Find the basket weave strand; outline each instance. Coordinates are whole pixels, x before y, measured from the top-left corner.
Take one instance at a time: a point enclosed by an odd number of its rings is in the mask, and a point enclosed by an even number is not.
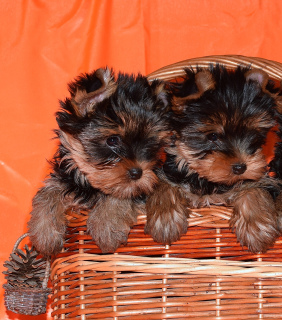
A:
[[[7,284],[4,284],[3,287],[5,291],[4,295],[5,305],[7,309],[15,313],[27,315],[37,315],[46,313],[46,308],[48,295],[49,295],[51,290],[48,288],[43,289],[42,287],[37,289],[33,288],[19,288],[13,287]]]
[[[137,223],[131,232],[127,246],[119,248],[115,254],[99,254],[100,250],[86,233],[86,214],[69,213],[70,226],[64,251],[53,263],[51,276],[54,286],[54,294],[52,298],[53,315],[55,319],[185,319],[234,319],[235,314],[237,319],[256,319],[260,313],[264,316],[269,315],[268,320],[282,316],[282,312],[279,308],[282,304],[282,255],[277,255],[275,251],[282,252],[282,240],[278,240],[273,248],[263,255],[254,255],[240,247],[223,217],[224,208],[213,208],[207,209],[200,209],[192,214],[189,220],[191,223],[186,236],[175,244],[168,246],[163,246],[152,241],[150,237],[143,233],[145,217],[140,215]],[[216,209],[219,209],[219,216],[215,223],[216,228],[212,228],[212,221],[216,215]],[[201,213],[205,222],[199,227],[196,222],[200,220]],[[231,210],[226,208],[225,216],[229,218]],[[212,213],[210,217],[205,217],[209,209]],[[178,258],[191,255],[198,258]],[[270,256],[275,256],[275,261],[269,260]],[[212,234],[218,238],[210,240]],[[144,252],[150,253],[144,257]],[[231,245],[227,248],[228,240]],[[224,255],[220,254],[224,249]]]
[[[232,213],[232,208],[211,206],[213,207],[194,209],[189,218],[189,227],[187,233],[178,241],[170,245],[164,245],[154,242],[150,236],[144,234],[145,216],[139,216],[137,222],[130,233],[127,245],[119,248],[114,254],[103,254],[88,235],[86,229],[87,212],[69,212],[67,216],[69,223],[64,250],[60,253],[52,264],[51,277],[54,288],[52,299],[53,315],[54,319],[107,319],[116,320],[127,319],[131,320],[170,319],[214,320],[241,319],[282,319],[282,238],[278,239],[273,247],[263,254],[253,254],[239,244],[228,223]],[[223,63],[231,69],[239,65],[250,65],[261,68],[268,72],[272,79],[279,81],[282,77],[282,65],[277,62],[259,58],[239,56],[210,56],[183,61],[160,69],[147,76],[151,80],[156,78],[168,80],[183,76],[183,67],[207,66],[213,62]]]
[[[109,258],[108,255],[82,254],[76,254],[60,260],[60,265],[55,264],[54,262],[52,274],[53,276],[57,271],[61,273],[67,272],[71,268],[72,270],[83,271],[90,269],[98,271],[116,271],[121,272],[125,271],[140,272],[149,272],[153,274],[162,272],[169,273],[191,273],[196,275],[201,274],[209,274],[213,276],[232,275],[239,275],[242,277],[249,277],[250,274],[255,277],[262,277],[266,278],[277,277],[282,277],[282,262],[271,263],[267,262],[243,262],[220,260],[202,260],[192,259],[172,258],[168,257],[164,258],[157,258],[122,255],[114,255]]]

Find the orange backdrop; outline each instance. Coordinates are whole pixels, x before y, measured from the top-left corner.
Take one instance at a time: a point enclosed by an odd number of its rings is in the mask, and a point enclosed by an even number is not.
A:
[[[1,102],[0,127],[0,201],[1,205],[0,242],[0,272],[3,271],[2,262],[7,259],[17,238],[25,232],[31,206],[32,198],[48,172],[48,165],[45,159],[50,159],[54,153],[56,142],[52,140],[53,134],[52,129],[56,127],[54,114],[58,108],[58,99],[63,99],[67,93],[67,83],[80,73],[108,65],[116,70],[133,73],[140,72],[146,74],[165,65],[189,58],[217,54],[235,54],[261,57],[282,62],[282,0],[274,0],[142,0],[16,0],[18,1],[0,1],[0,89]],[[5,310],[3,302],[3,288],[0,288],[0,320],[15,319],[28,320],[30,316],[19,316]],[[41,315],[31,319],[49,319],[51,316]],[[0,279],[1,287],[4,279],[1,272]]]

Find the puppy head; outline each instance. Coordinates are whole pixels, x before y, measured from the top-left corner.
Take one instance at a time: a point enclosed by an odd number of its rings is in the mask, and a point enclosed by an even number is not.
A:
[[[161,163],[164,153],[164,148],[168,142],[170,133],[165,115],[168,107],[168,102],[163,83],[156,81],[149,84],[146,78],[140,75],[136,76],[120,74],[115,78],[113,72],[108,69],[99,69],[93,73],[83,75],[70,85],[71,98],[66,100],[61,104],[63,110],[57,113],[57,119],[60,129],[58,133],[62,145],[67,150],[64,160],[69,162],[68,170],[78,169],[93,187],[105,193],[121,198],[128,198],[150,193],[157,181],[154,171]]]
[[[261,70],[238,67],[235,71],[229,71],[223,66],[217,65],[205,70],[187,70],[187,80],[175,87],[173,104],[174,112],[175,128],[178,133],[177,150],[179,163],[184,160],[192,170],[196,171],[200,176],[214,182],[229,185],[245,180],[259,180],[265,173],[267,164],[262,149],[268,133],[274,125],[274,110],[276,106],[274,97],[266,88],[268,81],[268,75]]]

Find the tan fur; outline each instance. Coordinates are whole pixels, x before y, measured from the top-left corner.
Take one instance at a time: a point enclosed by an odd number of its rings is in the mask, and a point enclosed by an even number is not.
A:
[[[131,228],[136,221],[138,212],[130,199],[122,200],[110,196],[106,196],[101,198],[93,209],[89,213],[87,224],[88,232],[95,241],[103,253],[113,252],[121,245],[127,243],[128,234]]]
[[[139,119],[137,118],[133,118],[132,115],[129,115],[125,113],[119,113],[119,118],[121,119],[122,123],[117,129],[117,133],[115,134],[119,134],[122,136],[120,137],[125,137],[128,131],[129,132],[134,132],[136,129],[136,125],[139,121]],[[167,138],[171,133],[171,130],[164,130],[163,126],[157,126],[159,125],[155,123],[153,124],[147,123],[146,126],[146,132],[147,138],[153,137],[159,139],[160,141],[163,137]]]
[[[278,236],[277,223],[277,213],[272,199],[268,192],[259,188],[252,188],[254,189],[245,190],[237,194],[233,204],[233,214],[230,220],[230,225],[232,229],[235,229],[236,235],[242,246],[247,246],[250,251],[255,252],[263,252],[273,245]]]
[[[275,206],[278,216],[278,227],[281,233],[282,231],[282,192],[280,192],[280,193],[275,200]]]
[[[124,160],[123,163],[119,162],[113,167],[109,168],[106,170],[101,170],[93,171],[89,173],[87,172],[86,174],[91,185],[102,190],[106,194],[111,194],[118,198],[124,199],[130,197],[134,197],[139,195],[143,193],[146,194],[152,192],[154,187],[158,180],[156,175],[152,170],[151,163],[138,163],[138,166],[134,163]],[[141,168],[143,172],[141,178],[137,180],[133,180],[128,176],[128,172],[130,168],[137,168]],[[105,180],[107,182],[105,185]]]
[[[254,115],[251,117],[247,119],[242,119],[242,122],[244,122],[245,126],[250,129],[260,130],[263,129],[268,129],[274,126],[275,124],[275,120],[271,118],[267,112],[263,113],[265,114]]]
[[[108,68],[104,69],[101,68],[97,70],[95,74],[99,79],[102,83],[101,87],[93,92],[87,93],[86,90],[77,90],[76,94],[72,100],[72,104],[77,115],[82,117],[93,110],[94,107],[98,102],[103,100],[111,95],[115,92],[117,86],[113,76]]]
[[[62,110],[57,113],[57,119],[60,130],[56,130],[60,143],[53,160],[53,171],[43,187],[34,198],[29,226],[32,242],[42,254],[49,255],[58,253],[63,245],[67,222],[65,216],[66,210],[86,210],[90,213],[87,224],[89,233],[103,252],[114,252],[121,244],[125,244],[130,230],[136,220],[138,213],[145,213],[145,206],[140,199],[145,195],[152,193],[158,181],[155,171],[165,159],[165,145],[170,143],[171,134],[164,112],[169,103],[164,83],[156,81],[152,87],[148,87],[145,77],[121,74],[116,77],[110,69],[106,68],[81,76],[68,87],[72,98],[61,102]],[[115,95],[117,86],[121,86],[120,96]],[[141,96],[141,100],[136,101],[136,96]]]
[[[207,123],[206,123],[203,125],[198,127],[197,130],[199,132],[206,134],[206,135],[210,133],[215,133],[221,135],[219,134],[224,134],[224,128],[226,121],[227,120],[223,117],[221,117],[221,124],[216,124],[214,123],[218,121],[218,119],[212,120]]]
[[[106,194],[110,194],[118,198],[124,199],[137,196],[143,193],[147,194],[151,192],[158,180],[152,169],[156,163],[140,162],[135,162],[125,159],[116,163],[112,166],[106,166],[100,167],[96,164],[88,161],[81,143],[71,135],[62,132],[61,141],[72,153],[72,157],[80,171],[84,173],[92,187],[102,190]],[[137,180],[132,180],[128,175],[128,170],[131,168],[141,168],[143,172],[141,178]]]
[[[213,78],[211,73],[207,70],[205,70],[198,72],[195,76],[195,82],[198,88],[200,94],[203,94],[205,91],[210,90],[215,88],[215,82]]]
[[[208,179],[209,181],[227,184],[227,185],[231,185],[239,181],[246,180],[257,180],[261,178],[264,174],[266,170],[266,162],[265,157],[262,153],[262,150],[258,150],[252,155],[241,154],[238,150],[238,155],[235,157],[229,157],[223,154],[218,152],[214,152],[208,155],[202,159],[195,157],[194,152],[189,149],[184,143],[180,142],[177,147],[179,158],[185,159],[185,161],[189,164],[189,168],[196,171],[199,175],[201,177]],[[232,165],[236,164],[239,163],[243,163],[247,165],[247,170],[243,174],[237,175],[232,172]]]
[[[245,73],[245,77],[247,81],[251,80],[253,81],[255,81],[259,84],[262,89],[262,90],[266,90],[266,86],[269,80],[269,75],[264,71],[260,69],[255,69],[257,68],[253,69],[252,69]]]
[[[269,80],[269,75],[264,71],[260,69],[252,69],[246,73],[246,79],[248,80],[252,80],[258,82],[262,89],[262,91],[268,94],[273,97],[276,101],[276,110],[280,113],[282,114],[282,100],[281,95],[278,94],[280,93],[272,93],[268,90],[266,88],[267,84]],[[282,88],[281,82],[280,84],[280,88]]]
[[[50,179],[46,181],[46,185],[39,190],[33,200],[33,209],[31,213],[31,217],[28,223],[29,232],[29,236],[32,243],[38,251],[47,256],[53,253],[58,253],[63,247],[66,225],[65,212],[71,205],[73,203],[73,199],[66,197],[62,194],[63,188],[57,180]]]
[[[260,147],[254,154],[249,154],[247,135],[244,140],[239,137],[249,130],[251,134],[263,137],[275,127],[276,120],[266,107],[262,112],[242,112],[241,107],[233,111],[232,96],[227,96],[226,105],[229,109],[229,100],[232,113],[231,118],[229,112],[220,114],[220,108],[213,114],[209,113],[207,119],[200,116],[197,120],[202,122],[191,128],[184,128],[176,141],[176,147],[172,154],[176,155],[176,160],[179,170],[188,169],[188,176],[197,173],[200,179],[199,184],[190,185],[184,181],[181,186],[191,208],[214,205],[221,205],[234,207],[234,212],[230,221],[230,225],[235,231],[238,239],[243,246],[247,246],[251,252],[263,252],[273,245],[282,229],[282,198],[281,193],[274,202],[271,195],[281,188],[280,182],[267,176],[267,161]],[[195,83],[199,91],[186,97],[173,97],[173,111],[179,115],[185,110],[189,111],[190,100],[200,98],[204,92],[210,89],[216,89],[215,84],[211,76],[199,72],[195,78]],[[269,92],[267,88],[269,77],[267,73],[258,69],[251,69],[244,74],[246,81],[253,81],[257,86],[258,91],[254,91],[258,96],[264,93],[276,100],[276,110],[281,113],[282,98],[278,94]],[[189,149],[189,139],[193,139],[193,132],[201,133],[203,143],[207,141],[207,147],[197,150],[193,142],[193,149]],[[232,152],[220,152],[225,146],[224,141],[227,147],[232,148]],[[234,136],[228,142],[232,129],[235,136],[238,129],[238,139]],[[246,165],[246,171],[244,166],[237,169],[234,165]],[[204,190],[199,190],[202,182],[205,188]],[[238,97],[245,94],[244,91],[239,93]],[[211,133],[218,135],[214,139]],[[202,105],[203,109],[210,106]],[[189,112],[185,114],[188,118]],[[204,185],[208,181],[209,185]]]
[[[249,130],[254,129],[256,130],[269,129],[275,125],[275,120],[271,118],[267,112],[252,115],[251,117],[243,118],[241,113],[239,110],[236,112],[234,112],[232,119],[232,123],[237,123],[242,125],[249,129]],[[228,128],[228,119],[226,119],[225,115],[217,114],[214,116],[211,115],[207,121],[201,126],[197,127],[197,131],[202,132],[206,134],[211,133],[216,133],[224,135],[226,125]]]
[[[281,93],[282,87],[282,82],[281,80],[280,87],[280,94],[276,94],[275,96],[276,102],[276,109],[278,113],[282,114],[282,97]]]
[[[185,97],[173,97],[173,101],[172,99],[173,104],[172,108],[175,113],[181,114],[184,110],[187,103],[187,101],[200,98],[205,91],[210,90],[215,88],[215,82],[213,78],[212,79],[212,74],[207,70],[206,70],[198,72],[195,76],[195,83],[198,89],[198,92],[197,92]]]
[[[157,186],[155,191],[148,198],[146,202],[147,222],[145,229],[145,233],[151,234],[155,241],[167,244],[177,241],[187,231],[188,225],[187,219],[189,215],[189,210],[187,207],[188,203],[181,189],[177,187],[173,187],[165,182],[160,182]]]

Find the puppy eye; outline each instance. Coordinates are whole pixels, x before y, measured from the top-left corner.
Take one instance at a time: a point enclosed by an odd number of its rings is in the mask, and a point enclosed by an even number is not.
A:
[[[218,140],[218,135],[215,133],[211,133],[207,135],[207,137],[210,141],[214,141],[213,142]]]
[[[107,145],[111,147],[115,147],[120,145],[121,139],[119,136],[111,136],[109,137],[108,137],[106,141]]]

